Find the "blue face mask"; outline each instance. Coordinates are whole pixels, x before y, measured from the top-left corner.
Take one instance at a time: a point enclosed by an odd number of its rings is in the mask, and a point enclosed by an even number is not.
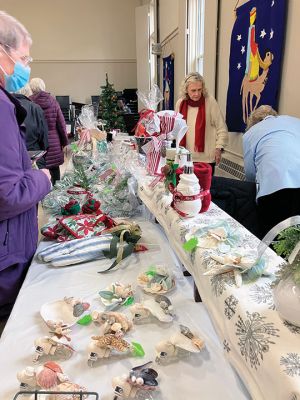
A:
[[[5,72],[5,89],[9,92],[15,92],[19,90],[25,86],[29,81],[31,69],[29,66],[25,66],[20,62],[16,62],[14,66],[14,69],[13,74],[9,75],[8,76]]]

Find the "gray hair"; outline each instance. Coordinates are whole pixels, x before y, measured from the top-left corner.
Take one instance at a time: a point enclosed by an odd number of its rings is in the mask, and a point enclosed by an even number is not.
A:
[[[277,116],[278,114],[271,106],[267,105],[263,105],[259,107],[252,112],[249,117],[247,123],[246,131],[250,129],[251,127],[265,119],[268,116]]]
[[[189,74],[188,74],[182,82],[181,85],[180,90],[180,94],[183,99],[188,99],[188,95],[187,93],[188,87],[190,83],[199,82],[203,83],[202,84],[202,93],[204,97],[207,97],[208,96],[208,92],[206,88],[204,79],[202,75],[201,76],[198,72],[194,72]]]
[[[16,92],[17,94],[21,94],[27,97],[30,97],[33,93],[29,84],[28,82],[25,86]]]
[[[32,78],[30,82],[30,87],[33,93],[34,94],[39,93],[41,91],[45,91],[46,87],[45,82],[40,78]]]
[[[25,43],[31,46],[32,42],[31,37],[29,33],[23,25],[16,19],[5,12],[0,10],[0,44],[5,45],[3,46],[8,46],[8,52],[10,48],[17,50],[21,45]]]

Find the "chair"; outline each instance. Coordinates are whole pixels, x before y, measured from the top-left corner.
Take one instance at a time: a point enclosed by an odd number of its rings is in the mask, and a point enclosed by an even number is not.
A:
[[[219,207],[261,240],[261,236],[259,222],[256,203],[256,183],[221,177],[213,176],[211,186],[211,193],[212,201]]]
[[[70,110],[71,104],[70,96],[56,96],[56,99],[59,104],[64,117],[66,123],[71,123],[71,114]]]
[[[100,96],[98,95],[93,95],[95,96],[91,96],[91,102],[93,106],[94,109],[94,113],[96,117],[97,119],[99,115],[99,108]]]

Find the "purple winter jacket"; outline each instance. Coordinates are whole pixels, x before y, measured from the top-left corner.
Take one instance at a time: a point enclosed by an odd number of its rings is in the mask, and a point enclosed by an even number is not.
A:
[[[20,127],[26,116],[26,111],[20,104],[18,100],[13,97],[0,86],[0,271],[14,264],[27,262],[31,259],[36,249],[38,237],[37,210],[37,204],[51,189],[50,181],[42,171],[32,169],[31,162],[26,149],[25,140],[24,127]]]
[[[56,167],[64,163],[64,156],[62,148],[68,144],[68,141],[65,121],[59,105],[55,98],[51,96],[51,94],[44,91],[39,91],[41,92],[35,94],[30,97],[30,99],[40,106],[43,110],[48,126],[48,139],[49,145],[48,150],[45,157],[46,159],[46,167],[49,168]]]

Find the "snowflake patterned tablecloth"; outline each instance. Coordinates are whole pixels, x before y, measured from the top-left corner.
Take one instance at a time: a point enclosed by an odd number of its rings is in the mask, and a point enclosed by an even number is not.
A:
[[[201,296],[213,320],[217,333],[223,342],[225,354],[246,385],[253,399],[300,400],[300,328],[281,320],[274,306],[271,286],[272,277],[262,277],[251,283],[246,283],[240,288],[236,287],[233,274],[229,273],[215,276],[207,276],[203,275],[209,263],[211,267],[210,250],[198,248],[193,252],[189,253],[184,251],[182,246],[190,229],[198,225],[211,225],[217,222],[224,221],[239,232],[240,239],[239,248],[245,248],[256,249],[259,243],[258,239],[227,214],[212,203],[208,211],[193,218],[183,219],[170,207],[171,197],[167,195],[163,184],[159,183],[153,190],[149,191],[150,178],[139,184],[139,194],[141,199],[163,227],[170,242],[177,255],[187,270],[192,274]],[[283,260],[268,248],[264,256],[269,272],[274,273]]]

